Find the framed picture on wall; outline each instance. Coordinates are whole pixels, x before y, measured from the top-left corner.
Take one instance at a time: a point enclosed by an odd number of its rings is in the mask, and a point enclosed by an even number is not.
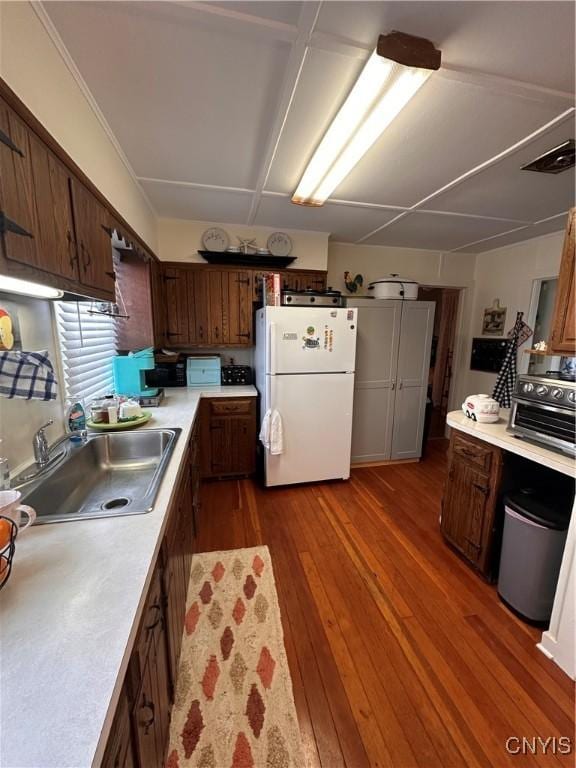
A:
[[[498,336],[504,334],[505,322],[506,318],[507,308],[501,307],[498,299],[495,299],[492,306],[484,310],[484,314],[482,328],[482,335]]]

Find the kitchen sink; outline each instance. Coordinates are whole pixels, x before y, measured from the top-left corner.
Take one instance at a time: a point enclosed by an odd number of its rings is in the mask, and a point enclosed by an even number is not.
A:
[[[156,495],[171,454],[181,430],[175,429],[151,429],[129,432],[113,432],[90,435],[85,443],[78,446],[70,445],[65,460],[22,491],[22,503],[32,506],[38,515],[35,524],[42,524],[75,520],[147,513],[152,510]]]

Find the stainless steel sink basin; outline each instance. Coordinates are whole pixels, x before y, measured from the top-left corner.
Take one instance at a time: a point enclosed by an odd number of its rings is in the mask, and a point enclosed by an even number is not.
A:
[[[148,429],[139,431],[110,433],[90,435],[87,442],[77,447],[70,447],[67,458],[53,470],[22,490],[23,494],[22,503],[32,506],[37,512],[36,524],[70,521],[80,519],[142,514],[151,511],[161,480],[181,429]]]

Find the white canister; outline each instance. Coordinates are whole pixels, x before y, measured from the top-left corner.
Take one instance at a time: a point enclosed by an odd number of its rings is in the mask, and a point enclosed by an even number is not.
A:
[[[396,274],[389,275],[391,276],[379,278],[369,283],[368,288],[374,298],[381,299],[416,300],[418,295],[418,290],[419,284],[415,281],[409,278],[404,278]]]
[[[127,420],[136,418],[142,416],[142,410],[140,405],[137,401],[133,400],[127,400],[120,405],[119,414],[120,420]]]

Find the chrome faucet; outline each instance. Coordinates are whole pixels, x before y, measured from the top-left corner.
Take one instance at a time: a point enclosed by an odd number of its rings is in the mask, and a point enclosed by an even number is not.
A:
[[[44,430],[54,422],[51,418],[48,422],[38,429],[33,438],[33,449],[35,461],[39,468],[45,467],[49,462],[50,450]]]

